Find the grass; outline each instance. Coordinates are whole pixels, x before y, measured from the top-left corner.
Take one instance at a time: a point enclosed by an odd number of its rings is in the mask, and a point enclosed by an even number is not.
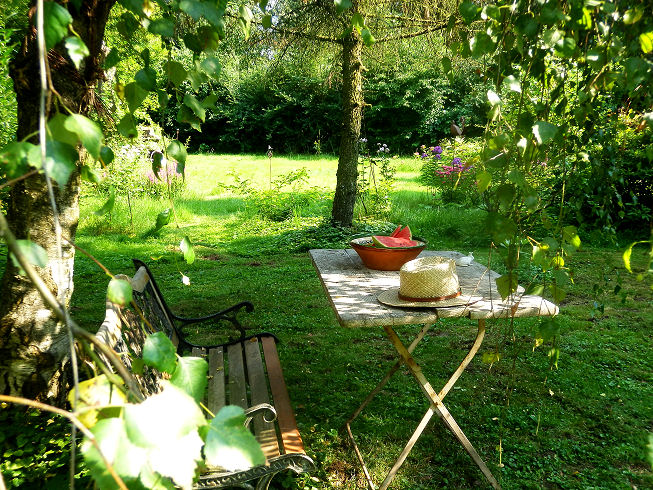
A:
[[[364,478],[339,428],[393,362],[393,349],[380,329],[344,329],[338,325],[306,252],[309,248],[344,248],[351,234],[392,230],[395,223],[410,224],[415,233],[427,239],[431,249],[473,250],[480,261],[489,259],[488,239],[482,230],[483,211],[438,205],[416,182],[418,166],[413,159],[398,160],[397,183],[389,216],[365,217],[357,207],[357,222],[353,230],[336,230],[324,224],[330,208],[329,195],[335,184],[336,161],[332,158],[272,158],[274,176],[305,166],[310,176],[309,183],[294,194],[310,196],[283,221],[266,220],[249,197],[226,191],[220,184],[231,183],[231,168],[263,190],[269,185],[269,160],[265,157],[209,155],[189,157],[186,192],[175,201],[177,220],[156,234],[149,233],[158,212],[170,205],[166,201],[140,197],[131,203],[136,210],[132,227],[127,204],[120,198],[110,218],[92,215],[104,199],[86,191],[77,242],[114,272],[131,274],[131,256],[148,260],[170,303],[181,313],[194,316],[240,300],[252,300],[257,309],[242,322],[278,334],[286,379],[307,450],[320,467],[314,476],[277,478],[275,488],[355,489],[364,487]],[[644,456],[649,433],[653,432],[653,361],[650,328],[653,321],[651,292],[646,281],[639,282],[621,268],[619,248],[585,247],[571,260],[575,281],[562,305],[559,367],[551,369],[548,347],[533,348],[539,320],[491,321],[481,352],[501,351],[502,359],[491,365],[482,362],[482,353],[476,357],[445,400],[450,411],[505,488],[653,488],[653,476]],[[428,406],[416,385],[408,376],[395,376],[353,426],[375,482],[382,480]],[[487,486],[481,472],[438,420],[431,423],[399,472],[393,489],[475,488]],[[442,321],[428,334],[414,355],[435,385],[445,381],[466,353],[475,335],[475,325],[468,321]],[[76,289],[71,307],[76,320],[94,331],[102,321],[107,278],[90,259],[78,253],[76,260]],[[191,266],[184,263],[177,246],[185,234],[194,242],[197,259]],[[396,329],[407,340],[417,332],[416,325]],[[640,250],[633,255],[633,266],[642,268],[645,253]],[[196,340],[209,340],[207,331],[188,331]],[[181,272],[191,278],[191,286],[182,285]],[[270,197],[283,205],[287,196]],[[521,272],[526,277],[532,273],[526,264]]]

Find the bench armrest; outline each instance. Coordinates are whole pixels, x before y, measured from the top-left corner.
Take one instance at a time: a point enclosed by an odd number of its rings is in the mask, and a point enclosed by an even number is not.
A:
[[[241,302],[226,309],[212,314],[200,317],[182,317],[171,313],[172,318],[183,326],[199,323],[224,320],[229,322],[241,333],[241,338],[245,337],[246,331],[245,333],[246,328],[241,325],[236,315],[243,309],[247,312],[251,312],[255,309],[252,303],[245,301],[246,302]]]
[[[274,407],[268,403],[262,403],[251,407],[245,410],[246,419],[245,423],[245,427],[249,427],[249,425],[254,417],[263,411],[263,421],[270,423],[275,421],[277,417],[276,411]],[[265,413],[269,411],[270,417],[265,417],[269,413]]]

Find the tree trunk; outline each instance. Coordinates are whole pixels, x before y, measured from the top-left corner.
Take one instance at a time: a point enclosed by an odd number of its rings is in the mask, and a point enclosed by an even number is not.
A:
[[[362,64],[362,40],[354,28],[354,32],[343,41],[343,84],[342,93],[343,115],[336,188],[332,210],[332,221],[341,226],[352,226],[354,208],[357,192],[358,162],[358,153],[363,104],[362,81],[362,75],[364,68]]]
[[[9,257],[0,285],[0,393],[15,395],[61,403],[64,398],[62,368],[70,348],[66,328],[57,321],[29,280],[19,274]],[[74,248],[63,241],[63,263],[59,268],[53,217],[44,176],[38,174],[19,183],[12,188],[7,215],[7,220],[13,233],[19,238],[27,238],[40,245],[48,252],[49,264],[40,271],[40,275],[56,296],[65,303],[69,302],[73,289]],[[74,28],[89,48],[90,54],[78,72],[61,46],[48,52],[51,82],[58,93],[58,101],[75,113],[88,114],[95,105],[94,86],[104,76],[101,67],[101,52],[105,26],[111,9],[116,1],[85,0],[79,9],[70,8]],[[34,30],[30,28],[22,47],[10,63],[10,73],[16,91],[18,124],[17,139],[21,140],[38,131],[39,90],[38,54]],[[61,188],[54,184],[59,218],[64,239],[74,240],[79,216],[79,172],[74,172],[67,184]],[[48,117],[54,115],[51,104],[46,110]]]

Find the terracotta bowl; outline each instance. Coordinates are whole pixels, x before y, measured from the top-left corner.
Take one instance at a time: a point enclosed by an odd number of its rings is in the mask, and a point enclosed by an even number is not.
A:
[[[417,239],[419,245],[411,247],[383,248],[378,248],[373,246],[373,242],[371,237],[356,238],[350,242],[351,247],[357,252],[365,266],[371,269],[389,271],[399,270],[403,264],[416,258],[427,245],[425,241]]]

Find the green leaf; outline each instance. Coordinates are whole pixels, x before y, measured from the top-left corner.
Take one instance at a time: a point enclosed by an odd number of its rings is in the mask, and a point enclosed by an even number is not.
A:
[[[219,98],[217,94],[215,93],[211,93],[201,101],[201,105],[206,109],[215,109],[215,104]]]
[[[154,175],[157,179],[161,180],[159,174],[160,171],[162,167],[162,164],[164,156],[161,152],[157,151],[152,154],[152,171]]]
[[[451,59],[447,57],[443,57],[441,61],[441,63],[443,70],[445,74],[451,72],[452,68],[452,63]]]
[[[364,19],[362,15],[357,12],[353,14],[352,19],[352,27],[356,28],[359,32],[365,25]]]
[[[170,379],[171,383],[184,391],[198,402],[201,402],[205,395],[207,384],[208,363],[204,359],[196,357],[181,357],[178,361],[177,367]]]
[[[560,326],[556,318],[552,317],[549,317],[542,319],[539,325],[537,334],[537,338],[543,342],[547,342],[554,339],[560,332]]]
[[[499,96],[492,90],[488,90],[487,94],[488,100],[491,106],[493,106],[501,104],[501,100]]]
[[[184,80],[185,81],[187,77],[187,73],[182,64],[176,61],[170,61],[172,60],[166,62],[163,66],[166,75],[169,80],[178,88]]]
[[[629,273],[632,273],[631,264],[631,257],[633,249],[633,248],[638,242],[633,242],[623,253],[622,258],[624,265],[624,266]]]
[[[242,408],[234,406],[227,406],[222,408],[209,424],[205,448],[206,461],[210,465],[218,465],[229,471],[246,469],[265,462],[265,457],[260,446],[252,434],[244,427],[245,415]]]
[[[253,15],[250,9],[245,5],[240,5],[239,10],[238,21],[242,29],[245,36],[245,40],[249,39],[251,28],[251,22],[253,18]]]
[[[121,54],[117,48],[113,48],[106,57],[104,63],[104,67],[106,71],[113,67],[117,65],[121,59]]]
[[[144,17],[143,6],[144,8],[144,0],[119,0],[119,3],[128,10],[129,10],[135,14],[140,17]]]
[[[540,296],[543,294],[544,290],[544,285],[542,284],[538,284],[534,283],[530,285],[529,286],[524,293],[527,295],[531,295]]]
[[[100,150],[100,161],[106,166],[110,164],[114,159],[114,154],[110,147],[106,146],[102,146]]]
[[[109,198],[102,207],[94,212],[95,215],[100,216],[104,215],[111,212],[114,206],[115,202],[115,190],[112,185],[109,189]]]
[[[175,347],[172,342],[165,333],[160,331],[147,336],[143,346],[142,357],[145,364],[158,370],[164,373],[173,374],[177,368],[178,360]]]
[[[45,169],[49,177],[55,180],[61,187],[65,186],[76,167],[78,156],[76,149],[71,145],[52,140],[47,140],[46,149]],[[30,151],[28,155],[28,161],[33,164],[41,161],[40,146],[34,146]]]
[[[139,21],[129,12],[125,12],[120,16],[120,20],[116,26],[119,33],[127,40],[131,40],[134,34],[139,28]]]
[[[203,2],[192,0],[182,0],[179,4],[179,8],[187,14],[196,21],[200,19],[204,12],[204,7]]]
[[[376,41],[376,40],[369,29],[367,28],[363,28],[361,32],[361,36],[365,45],[370,48]]]
[[[46,251],[39,245],[29,240],[16,240],[16,244],[20,252],[30,264],[42,268],[46,266],[48,262],[48,256]],[[12,253],[10,256],[15,267],[19,269],[21,275],[26,275],[20,264],[14,255]]]
[[[183,41],[186,47],[194,53],[199,55],[202,51],[202,46],[199,39],[195,33],[189,32],[184,35]]]
[[[497,289],[503,300],[507,298],[513,293],[517,291],[518,285],[518,279],[516,273],[504,275],[496,279]]]
[[[190,125],[194,129],[201,132],[201,126],[202,122],[193,112],[190,108],[185,105],[181,105],[178,111],[176,116],[176,120],[181,123],[186,123]]]
[[[479,193],[485,192],[488,188],[492,180],[492,175],[488,172],[484,170],[476,174],[476,183]]]
[[[134,138],[138,136],[138,134],[134,120],[133,115],[129,113],[123,116],[117,127],[118,130],[121,135],[127,138]]]
[[[205,73],[214,79],[218,78],[221,71],[221,65],[219,59],[216,57],[207,57],[202,61],[200,66]]]
[[[197,464],[201,459],[202,441],[198,432],[199,427],[205,425],[205,420],[198,406],[193,399],[181,390],[172,385],[164,383],[165,387],[162,392],[148,398],[138,405],[127,404],[123,410],[126,434],[132,443],[146,450],[147,460],[151,469],[164,476],[172,478],[177,485],[183,488],[191,488]]]
[[[557,42],[555,46],[555,53],[559,56],[566,58],[572,58],[576,51],[577,44],[574,38],[567,37]]]
[[[637,6],[633,8],[626,11],[623,18],[624,24],[629,25],[635,24],[644,16],[644,10],[641,6]]]
[[[567,226],[563,228],[563,239],[573,246],[576,249],[580,248],[581,242],[576,226]]]
[[[532,131],[539,145],[545,144],[549,141],[554,138],[558,130],[557,126],[545,121],[539,121],[533,126]]]
[[[112,278],[108,286],[107,295],[107,299],[113,303],[123,306],[128,305],[132,300],[132,289],[129,281],[122,279]]]
[[[521,85],[519,81],[515,76],[511,75],[503,79],[503,85],[508,87],[509,89],[510,90],[519,93],[521,93]]]
[[[516,193],[514,185],[508,183],[504,183],[497,188],[496,194],[499,201],[500,207],[504,210],[508,210],[510,206],[515,199]]]
[[[517,227],[513,220],[498,213],[493,212],[487,214],[486,221],[486,227],[491,234],[495,243],[501,243],[512,238],[517,231]]]
[[[478,18],[478,15],[481,10],[477,5],[468,1],[466,1],[459,5],[459,10],[464,22],[468,25]]]
[[[127,400],[123,392],[111,383],[105,374],[103,374],[81,382],[78,385],[79,400],[75,410],[83,410],[78,416],[80,420],[87,427],[92,427],[98,422],[98,410],[88,410],[95,407],[99,409],[108,405],[120,406],[125,404]],[[67,398],[71,406],[75,406],[75,390],[71,389]]]
[[[0,175],[4,173],[10,180],[21,176],[29,171],[29,164],[28,155],[37,147],[31,143],[25,142],[11,142],[0,150]]]
[[[605,65],[605,53],[603,49],[593,48],[587,51],[586,59],[591,68],[598,71]]]
[[[127,102],[129,109],[129,113],[134,113],[141,105],[148,95],[148,92],[144,89],[139,84],[135,82],[131,82],[125,86],[124,91],[125,98]]]
[[[353,5],[351,0],[334,0],[334,4],[338,13],[341,13],[348,9],[350,9]]]
[[[72,114],[65,120],[64,125],[65,129],[72,133],[76,134],[79,139],[90,155],[97,160],[100,158],[100,151],[102,146],[103,134],[98,124],[84,116],[80,114]]]
[[[158,214],[154,230],[158,231],[168,224],[169,224],[172,218],[171,209],[172,208],[168,208]]]
[[[272,18],[271,14],[267,14],[265,15],[264,15],[261,21],[262,26],[266,29],[270,29],[272,26]]]
[[[98,175],[92,168],[87,165],[82,165],[80,173],[82,180],[96,184],[98,184],[103,180]]]
[[[66,8],[52,1],[43,2],[44,30],[46,45],[46,49],[50,50],[64,38],[68,31],[68,27],[72,22],[72,17]]]
[[[647,54],[653,52],[653,30],[645,33],[640,34],[639,39],[641,49],[643,53]]]
[[[523,173],[516,169],[514,169],[509,172],[507,176],[509,181],[515,184],[519,187],[524,188],[528,185],[525,177]]]
[[[173,21],[169,19],[165,18],[159,18],[161,19],[156,19],[150,22],[148,26],[148,31],[154,34],[162,37],[166,37],[170,38],[174,37],[174,31],[175,25]]]
[[[183,175],[185,172],[185,165],[187,157],[187,153],[186,149],[182,143],[177,140],[171,141],[166,150],[168,155],[173,158],[178,162],[177,171]]]
[[[219,47],[220,43],[220,38],[218,32],[213,28],[209,26],[203,26],[198,29],[198,36],[203,52],[210,52],[217,51]]]
[[[147,67],[142,69],[137,72],[134,78],[136,82],[139,86],[147,91],[156,91],[156,73],[151,67]]]
[[[164,110],[167,106],[169,101],[169,96],[166,91],[162,90],[158,90],[157,93],[157,99],[159,104],[159,108]]]
[[[184,258],[189,265],[193,263],[195,259],[195,255],[193,247],[191,242],[188,236],[184,236],[180,244],[180,249],[184,256]]]
[[[264,11],[265,13],[266,8],[268,4],[268,0],[260,0],[258,3],[259,7],[263,13]]]
[[[58,113],[47,121],[47,130],[52,139],[68,144],[74,147],[79,143],[80,139],[76,133],[66,128],[66,124],[68,121],[68,116],[61,113]]]
[[[65,47],[67,51],[69,56],[73,62],[76,68],[79,70],[81,62],[83,61],[85,57],[89,56],[90,52],[84,42],[79,38],[75,36],[68,36],[65,41]]]
[[[102,454],[121,477],[127,481],[135,481],[141,471],[142,467],[146,465],[147,457],[145,450],[132,444],[127,436],[123,419],[118,417],[113,417],[100,420],[90,429],[100,447]],[[100,489],[115,488],[115,482],[107,468],[102,457],[94,445],[85,437],[81,450],[83,456],[93,478]]]
[[[471,52],[473,57],[478,58],[484,55],[489,54],[493,52],[495,47],[495,43],[489,35],[484,32],[478,32],[470,41],[470,46]]]

